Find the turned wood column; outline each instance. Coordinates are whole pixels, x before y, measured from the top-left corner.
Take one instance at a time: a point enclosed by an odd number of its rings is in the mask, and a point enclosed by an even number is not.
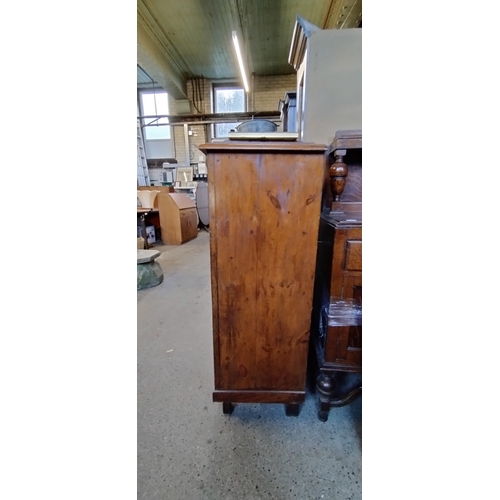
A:
[[[343,162],[343,158],[346,154],[346,149],[339,149],[333,152],[335,160],[331,166],[329,170],[330,180],[330,186],[333,197],[333,201],[336,202],[340,201],[340,196],[344,190],[345,186],[348,169],[347,165]]]
[[[320,421],[326,422],[327,421],[330,408],[330,401],[335,391],[336,385],[331,374],[329,373],[321,372],[317,379],[316,383],[316,387],[319,393],[320,397],[320,408],[318,413],[318,417]]]

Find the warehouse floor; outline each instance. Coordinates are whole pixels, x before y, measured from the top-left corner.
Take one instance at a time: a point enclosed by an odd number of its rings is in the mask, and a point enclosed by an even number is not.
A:
[[[154,246],[162,254],[157,260],[164,272],[164,281],[158,286],[137,292],[137,313],[138,409],[137,432],[138,459],[137,498],[142,500],[261,499],[312,499],[361,500],[361,397],[346,407],[331,409],[328,421],[323,423],[317,419],[318,396],[309,393],[298,417],[286,417],[284,404],[239,404],[230,416],[222,414],[222,404],[212,402],[213,378],[213,361],[209,247],[209,234],[202,229],[196,239],[181,246]]]

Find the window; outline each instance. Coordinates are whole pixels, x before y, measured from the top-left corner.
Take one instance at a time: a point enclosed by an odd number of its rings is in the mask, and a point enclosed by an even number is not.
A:
[[[242,112],[246,111],[246,103],[245,92],[242,87],[231,85],[226,85],[222,86],[214,86],[214,112],[219,113]],[[235,122],[231,123],[221,123],[215,125],[215,137],[227,137],[228,132],[236,127],[239,122]]]
[[[140,91],[140,102],[142,110],[142,116],[169,115],[168,95],[164,90],[156,90]],[[148,125],[143,128],[145,140],[163,140],[171,138],[170,126],[163,125],[168,123],[168,118],[160,118],[158,119],[143,119],[143,125]],[[151,123],[151,125],[146,124]]]

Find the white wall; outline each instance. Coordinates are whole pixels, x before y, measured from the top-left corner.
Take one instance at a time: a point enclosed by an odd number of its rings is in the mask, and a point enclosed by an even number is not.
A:
[[[322,30],[311,35],[308,41],[306,60],[304,95],[304,106],[297,109],[302,115],[303,121],[299,136],[302,141],[331,144],[337,130],[362,130],[362,29],[358,28],[351,29],[340,29]]]
[[[173,158],[173,145],[171,139],[167,140],[161,140],[157,139],[155,140],[144,140],[145,144],[146,154],[147,159],[165,158]]]

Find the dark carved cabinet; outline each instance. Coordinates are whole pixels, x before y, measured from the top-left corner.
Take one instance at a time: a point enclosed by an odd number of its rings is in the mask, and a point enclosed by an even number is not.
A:
[[[362,325],[330,321],[327,314],[330,306],[346,299],[353,299],[354,303],[362,307],[362,213],[361,190],[361,137],[351,132],[344,135],[340,133],[328,151],[329,163],[326,170],[323,203],[318,239],[311,341],[311,345],[317,368],[317,389],[319,393],[320,405],[319,418],[323,421],[327,420],[330,407],[341,406],[348,403],[360,394],[361,389],[358,385],[346,395],[339,398],[334,380],[337,372],[362,373]]]
[[[232,413],[234,403],[284,403],[288,415],[297,415],[305,396],[307,362],[315,269],[316,249],[322,193],[322,183],[326,146],[293,142],[230,141],[203,145],[199,148],[207,155],[210,222],[210,236],[215,390],[212,400],[223,403],[223,412]]]

